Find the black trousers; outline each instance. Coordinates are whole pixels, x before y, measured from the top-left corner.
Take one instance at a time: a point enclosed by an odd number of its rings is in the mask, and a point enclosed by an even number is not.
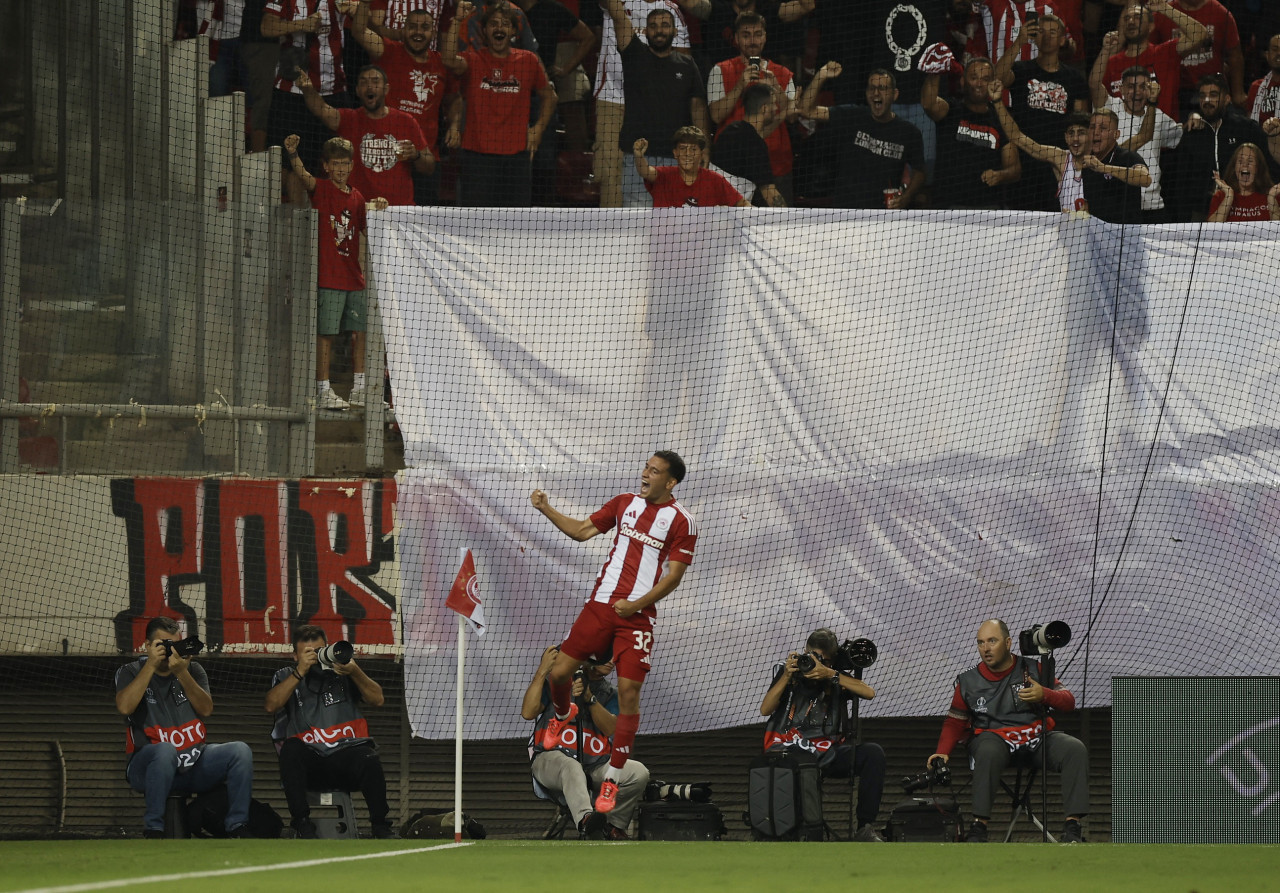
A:
[[[297,738],[288,738],[279,752],[279,767],[282,784],[292,819],[296,821],[309,816],[307,790],[359,790],[363,794],[372,825],[386,825],[389,811],[384,770],[375,747],[368,744],[356,745],[340,749],[329,755],[320,754]]]
[[[495,155],[464,150],[461,154],[461,193],[459,205],[471,207],[492,207],[496,206],[529,207],[531,203],[532,180],[530,159],[527,151],[509,155]]]
[[[886,773],[886,755],[881,746],[873,742],[864,742],[858,745],[844,744],[834,746],[819,758],[819,769],[824,777],[858,779],[858,795],[856,813],[858,827],[873,823],[877,817],[882,799]]]

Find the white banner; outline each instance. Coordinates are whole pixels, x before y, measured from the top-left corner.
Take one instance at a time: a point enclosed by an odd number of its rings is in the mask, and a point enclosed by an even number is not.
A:
[[[752,723],[774,665],[818,626],[876,641],[881,658],[865,675],[879,693],[866,715],[940,715],[956,674],[977,662],[973,638],[982,619],[1001,616],[1014,629],[1062,618],[1076,636],[1058,655],[1060,674],[1086,705],[1107,704],[1112,673],[1274,674],[1272,634],[1277,621],[1280,422],[1280,321],[1274,295],[1278,225],[1125,228],[1057,215],[709,209],[659,211],[396,209],[371,216],[371,257],[409,465],[400,485],[401,569],[410,708],[416,735],[450,737],[453,622],[443,607],[460,545],[473,548],[492,633],[475,646],[466,735],[497,738],[527,732],[517,706],[542,649],[565,636],[607,552],[608,536],[578,545],[557,532],[527,500],[540,487],[562,511],[580,519],[637,482],[653,449],[677,449],[690,471],[675,493],[700,522],[699,550],[682,586],[659,605],[653,670],[644,688],[642,730],[653,733]]]

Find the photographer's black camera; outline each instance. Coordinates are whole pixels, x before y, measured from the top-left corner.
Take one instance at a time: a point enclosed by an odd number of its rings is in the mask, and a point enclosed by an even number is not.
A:
[[[930,763],[927,771],[918,775],[905,777],[900,781],[905,793],[912,793],[926,787],[949,786],[951,781],[951,772],[948,762],[941,757],[935,757]]]
[[[197,636],[193,635],[184,639],[178,640],[160,640],[165,650],[167,659],[176,652],[180,657],[189,658],[199,654],[205,645]]]
[[[806,652],[798,655],[796,660],[797,668],[797,672],[802,675],[806,674],[816,668],[818,661],[811,653]]]

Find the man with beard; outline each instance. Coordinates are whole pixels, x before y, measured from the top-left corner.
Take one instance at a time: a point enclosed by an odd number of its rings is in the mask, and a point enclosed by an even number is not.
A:
[[[975,58],[965,65],[961,83],[962,101],[954,106],[938,96],[940,73],[927,73],[922,90],[921,104],[927,114],[937,124],[938,160],[935,176],[935,207],[948,208],[996,209],[1004,205],[1002,185],[1018,181],[1022,173],[1018,152],[1001,129],[988,97],[988,86],[993,76],[993,65],[987,58]]]
[[[632,151],[637,140],[647,140],[648,165],[677,167],[672,136],[683,127],[695,126],[704,134],[711,131],[703,79],[692,56],[674,51],[672,42],[678,32],[674,14],[664,7],[654,7],[648,13],[644,33],[648,44],[637,39],[622,0],[603,0],[604,9],[612,21],[622,62],[625,105],[618,145],[622,151]],[[626,166],[622,178],[623,207],[653,207],[652,200],[636,167]]]
[[[457,148],[457,124],[461,115],[461,102],[451,76],[444,66],[439,53],[433,49],[437,38],[436,22],[432,14],[423,9],[415,9],[406,15],[402,27],[396,31],[403,35],[403,40],[385,38],[369,26],[369,5],[361,2],[354,18],[352,36],[386,72],[388,83],[388,103],[394,109],[410,114],[418,124],[432,157],[440,158],[439,141],[441,109],[446,108],[450,123],[449,131],[455,138],[452,148]],[[438,203],[437,177],[414,172],[414,202],[420,206]]]
[[[1161,85],[1160,108],[1174,120],[1181,120],[1176,85],[1180,83],[1181,59],[1200,46],[1206,34],[1204,27],[1186,14],[1172,8],[1166,0],[1149,0],[1147,7],[1135,2],[1126,7],[1120,17],[1119,30],[1110,32],[1103,38],[1103,46],[1090,72],[1089,82],[1095,108],[1103,106],[1107,96],[1118,96],[1124,71],[1135,65],[1143,65]],[[1155,13],[1163,13],[1180,29],[1178,39],[1157,43],[1152,41]]]
[[[792,72],[783,65],[763,59],[763,53],[767,35],[764,17],[749,11],[739,16],[735,28],[735,41],[740,52],[737,57],[720,62],[712,69],[707,86],[707,99],[710,118],[720,127],[743,119],[745,115],[743,96],[745,90],[752,85],[761,84],[769,88],[776,105],[776,112],[762,135],[769,149],[771,169],[776,184],[787,202],[793,201],[792,178],[792,144],[786,124],[792,113],[792,106],[796,98],[796,90]]]
[[[529,206],[531,201],[531,161],[554,114],[558,98],[535,52],[513,48],[511,42],[518,24],[514,8],[502,0],[486,7],[480,19],[485,45],[457,52],[460,27],[475,7],[467,0],[460,0],[455,18],[444,38],[442,56],[445,66],[462,80],[466,109],[466,125],[462,140],[461,203],[472,206]],[[539,117],[530,125],[533,95],[539,96]]]
[[[1056,16],[1046,15],[1024,24],[1013,44],[995,65],[995,79],[1008,88],[1013,119],[1027,138],[1038,144],[1063,148],[1064,120],[1069,114],[1087,112],[1089,107],[1089,88],[1082,74],[1062,62],[1060,56],[1068,38],[1064,23]],[[1027,210],[1050,210],[1059,207],[1054,194],[1060,183],[1049,177],[1048,169],[1039,165],[1028,167],[1024,164],[1023,176],[1015,206]],[[1035,59],[1014,61],[1027,43],[1034,43],[1038,50]]]
[[[1134,66],[1123,73],[1120,97],[1108,97],[1105,106],[1117,115],[1122,140],[1129,141],[1146,128],[1148,114],[1153,114],[1150,138],[1144,142],[1134,141],[1125,145],[1139,153],[1147,167],[1152,181],[1142,192],[1142,222],[1147,223],[1168,223],[1168,213],[1161,189],[1162,173],[1162,152],[1178,147],[1183,134],[1182,128],[1157,106],[1154,97],[1158,97],[1161,85],[1151,80],[1147,70],[1141,66]]]
[[[629,41],[634,37],[647,42],[648,15],[657,10],[667,10],[675,24],[675,31],[668,43],[676,53],[690,54],[690,41],[687,27],[679,16],[680,7],[675,0],[633,0],[630,8],[624,8],[625,25],[618,30],[606,3],[600,2],[605,9],[594,86],[595,109],[594,176],[600,186],[600,207],[620,207],[622,203],[622,179],[628,166],[623,160],[630,147],[619,138],[624,118],[626,97],[624,71],[620,50],[624,36]]]
[[[1280,160],[1280,118],[1272,118],[1263,126],[1231,107],[1226,82],[1220,76],[1211,75],[1202,79],[1199,85],[1199,112],[1189,116],[1185,124],[1185,132],[1177,153],[1178,168],[1174,185],[1176,219],[1181,222],[1195,222],[1204,220],[1208,212],[1209,202],[1216,188],[1216,175],[1225,170],[1227,162],[1237,147],[1245,143],[1266,146],[1271,156],[1268,162],[1274,180],[1278,169],[1274,161]]]
[[[828,81],[839,77],[843,70],[838,62],[825,63],[803,93],[800,105],[800,115],[818,121],[829,121],[841,133],[836,143],[839,160],[839,170],[833,198],[834,207],[907,209],[925,183],[925,159],[921,132],[911,123],[897,116],[891,109],[898,96],[895,75],[884,69],[873,71],[867,78],[865,94],[866,105],[845,104],[831,107],[817,106],[816,99]],[[902,188],[907,165],[911,168],[906,188]]]
[[[355,149],[355,163],[351,175],[351,183],[366,199],[385,198],[390,205],[412,205],[415,187],[409,169],[428,175],[435,169],[435,160],[416,121],[408,113],[387,108],[388,82],[386,74],[380,67],[370,65],[361,70],[357,78],[356,91],[361,103],[359,109],[335,109],[316,91],[304,72],[294,81],[301,89],[308,108],[330,129],[351,142]]]

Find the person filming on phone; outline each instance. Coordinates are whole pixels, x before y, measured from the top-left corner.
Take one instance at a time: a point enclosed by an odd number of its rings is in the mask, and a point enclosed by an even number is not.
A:
[[[1040,662],[1012,654],[1012,639],[1005,621],[992,619],[980,625],[977,640],[981,663],[956,677],[954,693],[935,752],[926,762],[931,769],[935,759],[949,760],[952,749],[965,738],[973,774],[972,787],[974,821],[967,837],[968,842],[987,842],[993,797],[1003,772],[1015,754],[1033,753],[1037,763],[1041,758],[1039,746],[1048,746],[1048,768],[1061,774],[1063,802],[1067,818],[1059,843],[1083,843],[1081,820],[1089,810],[1088,753],[1082,741],[1064,733],[1053,730],[1054,720],[1044,710],[1071,711],[1075,706],[1074,696],[1056,678],[1046,687]]]

